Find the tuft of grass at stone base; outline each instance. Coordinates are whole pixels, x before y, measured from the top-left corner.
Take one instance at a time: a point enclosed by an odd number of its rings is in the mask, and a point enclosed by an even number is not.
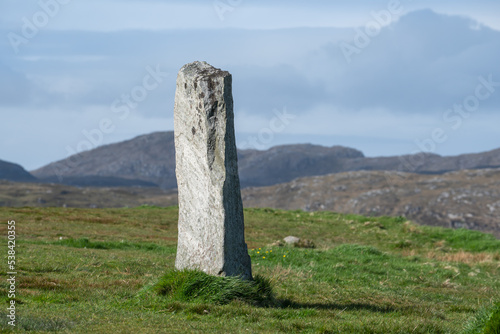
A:
[[[196,301],[223,305],[235,300],[240,300],[253,305],[267,305],[273,303],[274,297],[269,280],[257,275],[253,281],[241,279],[237,277],[219,277],[211,276],[201,271],[191,270],[170,270],[162,276],[158,282],[152,288],[153,291],[160,295],[166,296],[173,300],[185,302],[190,301]]]

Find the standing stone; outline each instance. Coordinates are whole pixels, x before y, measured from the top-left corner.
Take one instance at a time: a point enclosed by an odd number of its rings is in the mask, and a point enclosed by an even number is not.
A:
[[[237,162],[237,154],[235,140],[232,89],[232,78],[230,73],[213,67],[205,62],[198,61],[183,66],[178,73],[175,97],[174,122],[176,161],[176,173],[178,185],[179,206],[178,241],[176,261],[175,265],[177,269],[199,269],[211,275],[232,276],[240,276],[246,279],[252,279],[251,264],[244,238],[244,221]]]

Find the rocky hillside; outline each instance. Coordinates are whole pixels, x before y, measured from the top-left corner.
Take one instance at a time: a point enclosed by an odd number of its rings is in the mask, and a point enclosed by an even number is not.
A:
[[[321,175],[350,171],[369,170],[379,170],[418,173],[442,173],[456,170],[500,167],[500,149],[477,154],[468,154],[450,157],[444,157],[433,154],[424,154],[390,157],[367,158],[358,150],[339,146],[327,147],[316,145],[303,144],[277,146],[264,151],[252,150],[238,150],[241,187],[264,186],[287,182],[299,177]],[[59,182],[76,185],[100,185],[92,181],[108,177],[140,181],[156,184],[165,189],[176,188],[175,167],[174,138],[173,132],[157,132],[151,134],[140,136],[130,140],[97,148],[48,165],[32,172],[36,177],[53,182]]]
[[[363,153],[357,150],[340,146],[326,147],[308,144],[301,144],[297,145],[286,145],[273,147],[265,151],[251,150],[239,150],[238,155],[238,160],[240,179],[242,187],[255,186],[265,186],[290,181],[296,178],[305,176],[322,175],[343,170],[342,165],[343,161],[359,159],[364,160]]]
[[[28,172],[21,166],[17,164],[12,163],[0,160],[0,180],[6,180],[20,182],[35,182],[38,180]]]
[[[402,216],[424,225],[474,229],[493,233],[500,238],[500,169],[483,169],[479,170],[466,170],[450,172],[438,175],[426,175],[386,171],[358,171],[295,179],[291,182],[267,187],[251,188],[244,189],[242,194],[245,207],[269,207],[287,209],[300,209],[308,211],[327,210],[344,213],[354,213],[371,216],[389,215],[394,216]]]
[[[86,186],[91,185],[98,186],[100,185],[89,181],[89,179],[101,179],[105,177],[112,177],[124,179],[144,181],[155,184],[164,189],[176,188],[174,141],[173,132],[159,132],[141,136],[130,140],[114,144],[102,146],[92,150],[83,152],[65,159],[48,165],[31,172],[42,180],[68,184]]]

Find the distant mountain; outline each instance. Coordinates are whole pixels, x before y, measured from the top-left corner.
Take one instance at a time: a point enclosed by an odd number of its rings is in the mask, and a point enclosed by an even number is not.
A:
[[[83,152],[65,159],[48,165],[31,172],[42,180],[82,186],[99,184],[90,182],[84,179],[101,179],[105,177],[112,177],[124,179],[144,181],[155,184],[164,189],[176,188],[174,141],[173,132],[156,132],[119,143],[102,146],[92,150]]]
[[[238,164],[240,177],[240,181],[243,187],[256,186],[265,186],[290,181],[298,177],[321,175],[339,171],[343,171],[342,162],[357,159],[364,159],[363,153],[357,150],[340,146],[326,147],[308,144],[300,144],[296,145],[286,145],[273,147],[265,151],[251,150],[238,150]]]
[[[500,238],[500,169],[481,169],[457,171],[436,175],[428,175],[405,173],[390,171],[362,171],[341,173],[296,179],[290,182],[266,187],[247,188],[242,191],[242,196],[245,207],[268,207],[284,209],[301,209],[307,211],[327,210],[343,213],[353,213],[370,216],[403,216],[420,224],[446,227],[474,229],[492,233]]]
[[[35,182],[38,180],[28,172],[21,166],[17,164],[12,163],[0,160],[0,180],[6,180],[18,182]]]
[[[295,178],[343,172],[365,170],[395,171],[428,174],[436,174],[465,169],[493,168],[500,167],[500,149],[482,153],[445,157],[434,154],[420,154],[390,157],[367,158],[358,150],[339,146],[327,147],[308,144],[276,146],[264,151],[252,150],[238,150],[240,182],[242,187],[265,186],[291,181]],[[102,146],[45,166],[31,173],[41,179],[76,185],[91,185],[92,182],[84,179],[109,177],[143,181],[155,184],[164,189],[171,189],[176,187],[175,169],[174,132],[156,132],[119,143]]]

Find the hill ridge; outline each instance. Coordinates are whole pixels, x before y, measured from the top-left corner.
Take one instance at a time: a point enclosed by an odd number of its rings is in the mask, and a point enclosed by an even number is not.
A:
[[[20,182],[35,182],[39,180],[35,177],[18,164],[1,160],[0,161],[0,180],[4,180]]]

